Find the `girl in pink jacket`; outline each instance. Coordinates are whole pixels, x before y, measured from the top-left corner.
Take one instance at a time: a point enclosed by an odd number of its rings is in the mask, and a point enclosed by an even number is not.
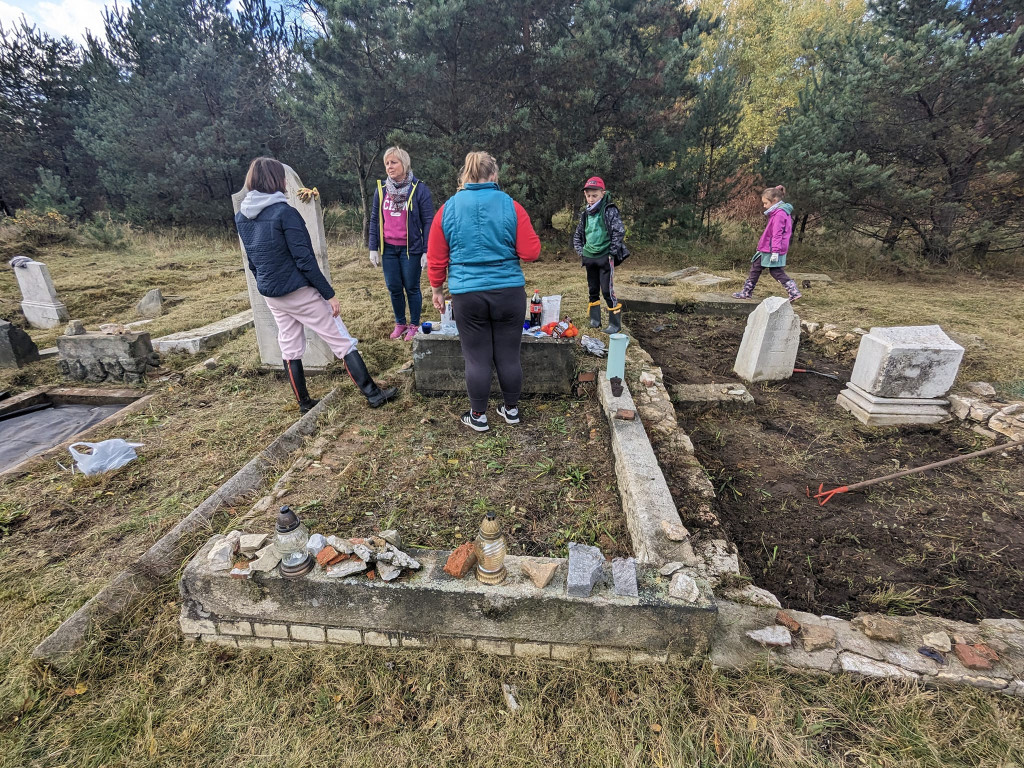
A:
[[[781,185],[765,189],[762,194],[762,202],[768,221],[752,260],[752,267],[741,291],[732,294],[734,298],[750,299],[763,269],[767,268],[772,276],[781,283],[788,293],[790,303],[802,297],[795,281],[787,275],[784,268],[792,231],[792,206],[784,201],[785,187]]]

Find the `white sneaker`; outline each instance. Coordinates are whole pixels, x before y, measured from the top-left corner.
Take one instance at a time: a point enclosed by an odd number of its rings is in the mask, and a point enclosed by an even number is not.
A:
[[[497,408],[497,413],[505,419],[506,423],[511,424],[520,424],[519,411],[518,407],[514,408],[506,408],[503,404]]]
[[[478,417],[474,417],[472,410],[463,413],[460,419],[462,423],[479,432],[488,431],[489,429],[486,413],[482,414]]]

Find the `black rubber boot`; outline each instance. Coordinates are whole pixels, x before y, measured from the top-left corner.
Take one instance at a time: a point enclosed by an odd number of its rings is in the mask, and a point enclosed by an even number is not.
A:
[[[609,308],[609,325],[604,332],[609,335],[621,332],[621,315],[622,307],[621,303],[617,303],[614,307]]]
[[[589,326],[596,329],[601,327],[601,301],[589,302]]]
[[[315,406],[320,401],[310,398],[306,385],[303,366],[301,359],[296,360],[284,360],[287,373],[300,409],[300,413],[305,414]]]
[[[396,398],[398,394],[397,388],[381,389],[372,379],[358,350],[352,350],[343,359],[350,376],[359,389],[366,397],[371,408],[376,408]]]

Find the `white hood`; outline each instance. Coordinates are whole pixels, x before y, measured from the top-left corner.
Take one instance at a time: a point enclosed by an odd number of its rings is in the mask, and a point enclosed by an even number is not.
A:
[[[287,197],[283,192],[267,193],[252,190],[247,193],[240,206],[240,211],[246,218],[251,219],[257,217],[262,210],[271,205],[282,202],[287,203]]]

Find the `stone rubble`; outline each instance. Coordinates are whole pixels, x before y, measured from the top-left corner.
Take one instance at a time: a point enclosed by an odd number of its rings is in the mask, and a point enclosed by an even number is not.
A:
[[[796,634],[801,631],[801,626],[800,622],[782,610],[778,610],[776,614],[775,619],[777,624],[781,625],[787,628],[791,633]]]
[[[808,652],[813,652],[836,647],[836,634],[834,630],[822,625],[806,623],[801,625],[800,634],[800,639],[804,650]]]
[[[244,534],[240,537],[239,544],[239,552],[244,555],[251,556],[263,547],[269,538],[269,534]]]
[[[952,645],[947,632],[937,631],[924,634],[921,640],[925,646],[941,653],[947,653],[951,651]]]
[[[679,542],[686,541],[690,538],[689,531],[683,526],[662,519],[661,524],[662,533],[670,540]]]
[[[754,606],[781,608],[781,604],[776,596],[768,591],[751,584],[748,584],[741,587],[726,589],[722,591],[722,596],[736,602]]]
[[[615,558],[612,562],[613,587],[615,595],[630,597],[638,597],[637,574],[636,560],[630,556],[629,558]]]
[[[746,636],[755,642],[768,647],[788,647],[792,645],[792,636],[789,630],[782,626],[778,625],[773,625],[760,630],[746,631]]]
[[[368,566],[366,562],[358,558],[351,558],[350,558],[334,565],[328,566],[324,571],[327,576],[334,578],[341,578],[361,573],[367,570]]]
[[[525,557],[520,559],[520,567],[522,572],[529,578],[536,588],[543,589],[550,583],[559,565],[559,561],[537,558],[527,558]]]
[[[64,335],[69,336],[81,335],[87,332],[86,331],[83,321],[76,319],[72,319],[68,323],[64,332]]]
[[[697,601],[700,595],[700,591],[696,581],[693,577],[686,573],[680,571],[673,574],[669,588],[669,596],[678,599],[693,603]]]
[[[849,625],[859,630],[871,639],[897,643],[902,640],[902,632],[899,624],[893,620],[878,616],[861,615],[854,618]]]
[[[270,572],[280,563],[281,557],[272,543],[256,553],[256,558],[249,563],[250,572]]]

